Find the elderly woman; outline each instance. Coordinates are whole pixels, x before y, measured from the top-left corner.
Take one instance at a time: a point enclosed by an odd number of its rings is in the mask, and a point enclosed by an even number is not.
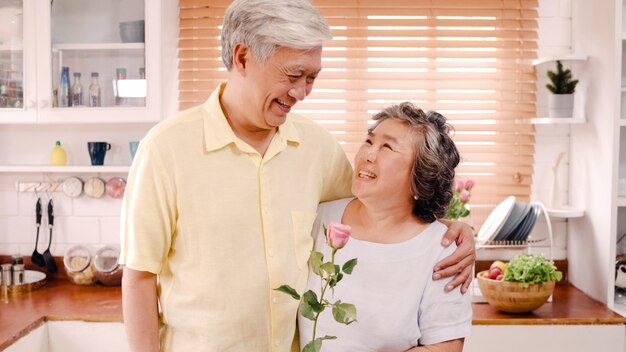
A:
[[[342,325],[335,322],[330,314],[321,314],[317,326],[317,336],[334,335],[339,339],[323,342],[329,351],[462,351],[464,338],[470,334],[472,313],[470,298],[458,292],[443,293],[447,280],[432,281],[431,275],[434,265],[454,251],[454,245],[444,249],[440,244],[447,227],[437,220],[442,218],[452,197],[455,169],[459,162],[459,154],[449,134],[450,127],[443,116],[435,112],[426,113],[409,103],[403,103],[386,109],[374,116],[376,123],[368,132],[368,136],[356,155],[352,191],[356,198],[347,198],[321,204],[318,208],[318,218],[314,227],[316,238],[316,249],[330,259],[330,251],[321,227],[332,222],[339,222],[352,226],[352,239],[335,255],[338,263],[357,257],[359,263],[352,274],[344,277],[334,290],[335,298],[356,305],[358,314],[358,323]],[[301,347],[310,340],[314,323],[300,316],[299,321]],[[317,292],[320,286],[320,277],[311,274],[307,288]]]

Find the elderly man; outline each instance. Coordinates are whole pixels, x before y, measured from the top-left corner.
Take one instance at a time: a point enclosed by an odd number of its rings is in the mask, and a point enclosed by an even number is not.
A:
[[[220,85],[203,105],[185,111],[156,125],[142,141],[130,172],[122,212],[122,260],[126,266],[123,283],[123,304],[125,324],[131,351],[286,351],[297,347],[296,332],[297,302],[273,289],[285,283],[301,291],[306,285],[308,274],[307,260],[312,247],[311,229],[319,202],[349,196],[352,169],[343,151],[329,134],[309,120],[289,113],[292,107],[309,94],[320,71],[323,40],[330,39],[329,26],[308,0],[235,0],[226,12],[222,33],[222,58],[229,72],[227,83]],[[461,272],[451,286],[468,283],[474,255],[472,234],[467,226],[453,224],[446,241],[456,241],[460,248],[439,266],[447,268],[433,275],[446,276]]]

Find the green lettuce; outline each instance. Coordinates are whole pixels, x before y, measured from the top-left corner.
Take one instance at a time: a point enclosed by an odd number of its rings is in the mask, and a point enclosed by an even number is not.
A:
[[[509,262],[504,274],[503,281],[523,283],[525,286],[544,283],[550,281],[560,281],[562,278],[562,272],[555,270],[557,269],[553,262],[545,259],[541,255],[523,254],[517,256]]]

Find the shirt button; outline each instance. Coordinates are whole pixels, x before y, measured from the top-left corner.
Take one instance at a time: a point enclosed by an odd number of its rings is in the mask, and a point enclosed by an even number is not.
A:
[[[274,257],[274,252],[272,250],[268,250],[268,256],[270,257]]]
[[[273,297],[272,300],[273,303],[277,303],[277,298],[275,297]]]
[[[274,343],[275,346],[279,346],[280,345],[280,341],[279,340],[275,340]]]

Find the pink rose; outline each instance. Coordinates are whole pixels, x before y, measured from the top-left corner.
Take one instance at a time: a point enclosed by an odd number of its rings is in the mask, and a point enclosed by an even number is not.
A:
[[[461,193],[459,197],[460,197],[461,202],[465,203],[465,202],[469,201],[470,196],[470,192],[469,191],[464,189]]]
[[[470,179],[465,182],[465,186],[464,188],[469,191],[470,190],[474,187],[475,183],[473,180]]]
[[[344,247],[348,241],[351,233],[351,229],[349,225],[346,225],[338,223],[330,223],[327,232],[327,242],[332,248],[336,249],[340,249]]]
[[[456,187],[455,192],[461,192],[463,190],[464,186],[464,182],[461,180],[460,179],[457,183]]]

